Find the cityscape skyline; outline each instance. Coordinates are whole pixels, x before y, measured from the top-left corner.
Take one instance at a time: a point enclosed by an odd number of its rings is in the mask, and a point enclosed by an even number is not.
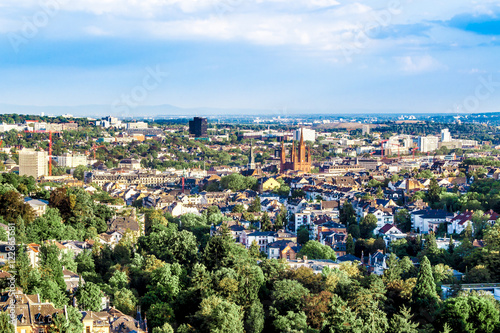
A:
[[[283,1],[144,1],[139,3],[47,0],[41,4],[31,0],[2,2],[0,18],[0,69],[3,79],[0,84],[0,111],[7,113],[24,108],[98,105],[109,114],[129,116],[155,106],[172,105],[194,115],[193,109],[207,108],[244,114],[246,110],[270,110],[292,114],[303,112],[332,113],[427,113],[454,113],[495,112],[500,98],[500,69],[497,64],[500,5],[492,1],[458,1],[438,4],[428,1],[359,1],[339,2],[332,0],[296,1],[291,4]]]

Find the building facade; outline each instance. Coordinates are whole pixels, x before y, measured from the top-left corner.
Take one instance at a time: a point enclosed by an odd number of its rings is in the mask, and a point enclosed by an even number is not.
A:
[[[190,134],[195,136],[196,137],[206,137],[207,135],[207,118],[195,117],[193,120],[189,121],[189,132]]]
[[[47,152],[43,151],[37,151],[30,149],[24,149],[19,152],[19,174],[22,176],[32,176],[36,179],[39,177],[48,175],[48,167]]]
[[[302,137],[303,136],[304,137],[304,141],[310,141],[314,142],[316,139],[316,134],[315,130],[304,128],[300,129],[298,129],[294,131],[293,138],[295,141],[299,141]]]

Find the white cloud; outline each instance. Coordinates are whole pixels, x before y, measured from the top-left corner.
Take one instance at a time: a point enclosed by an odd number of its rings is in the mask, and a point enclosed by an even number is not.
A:
[[[429,55],[424,55],[422,56],[412,56],[396,57],[397,62],[398,62],[402,71],[412,74],[415,74],[424,72],[428,72],[447,68],[438,61]]]
[[[268,45],[287,45],[298,47],[312,54],[323,54],[324,58],[343,58],[341,48],[350,48],[357,43],[355,51],[366,53],[372,52],[377,53],[387,47],[406,51],[412,46],[416,50],[427,43],[448,45],[455,40],[464,41],[458,36],[450,37],[450,29],[433,30],[432,40],[426,36],[414,37],[398,37],[393,40],[372,39],[366,38],[360,44],[359,33],[368,26],[377,25],[375,13],[388,10],[388,3],[381,1],[357,1],[341,3],[337,0],[138,0],[41,0],[46,3],[58,1],[60,5],[60,13],[49,22],[57,26],[45,35],[50,38],[78,38],[82,36],[112,36],[132,38],[155,38],[169,40],[223,40],[246,41],[257,44]],[[401,12],[391,16],[389,24],[405,24],[419,22],[425,18],[446,18],[466,7],[465,0],[456,0],[457,5],[441,3],[430,5],[430,0],[422,0],[417,3],[401,0]],[[1,0],[3,8],[0,14],[0,32],[18,31],[22,29],[23,17],[30,17],[40,9],[39,0]],[[436,68],[436,61],[428,56],[420,57],[402,57],[398,60],[405,72],[417,72]],[[17,20],[7,13],[11,10],[21,14]],[[71,25],[66,24],[58,22],[71,22]]]

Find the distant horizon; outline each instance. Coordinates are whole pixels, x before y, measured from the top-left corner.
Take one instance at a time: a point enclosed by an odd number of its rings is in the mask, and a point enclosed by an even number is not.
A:
[[[10,105],[0,103],[0,114],[19,114],[39,116],[44,112],[44,116],[53,116],[55,117],[70,114],[79,117],[94,117],[115,116],[119,118],[140,118],[163,117],[189,117],[202,116],[211,117],[222,116],[227,117],[231,116],[246,117],[262,117],[266,118],[279,117],[284,118],[301,116],[314,117],[316,114],[318,117],[329,116],[333,117],[350,116],[354,117],[366,115],[373,116],[389,116],[393,117],[414,115],[419,116],[452,116],[500,113],[500,111],[464,112],[457,113],[449,112],[445,112],[438,114],[431,111],[417,111],[403,110],[399,111],[381,110],[349,110],[341,111],[290,109],[282,110],[251,109],[245,108],[226,108],[200,107],[186,108],[167,104],[157,105],[142,105],[133,110],[120,114],[113,114],[109,105],[90,104],[86,105]],[[109,109],[109,113],[105,113],[105,109]]]

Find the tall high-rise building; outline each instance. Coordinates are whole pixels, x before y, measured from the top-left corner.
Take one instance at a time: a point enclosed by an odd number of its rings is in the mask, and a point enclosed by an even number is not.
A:
[[[302,128],[294,131],[293,135],[293,139],[296,141],[300,141],[303,134],[303,140],[306,141],[310,141],[314,142],[316,139],[316,134],[315,130],[310,129],[306,128]]]
[[[362,126],[362,135],[366,135],[370,134],[370,125],[366,124],[365,124],[363,125]]]
[[[196,137],[206,137],[207,135],[207,118],[195,117],[193,120],[189,121],[189,132],[190,134],[195,136]]]
[[[451,142],[452,140],[451,135],[448,128],[446,128],[441,130],[441,142]]]
[[[36,151],[32,149],[24,149],[19,152],[19,174],[22,176],[33,176],[35,179],[44,175],[48,175],[48,155],[46,151]]]

